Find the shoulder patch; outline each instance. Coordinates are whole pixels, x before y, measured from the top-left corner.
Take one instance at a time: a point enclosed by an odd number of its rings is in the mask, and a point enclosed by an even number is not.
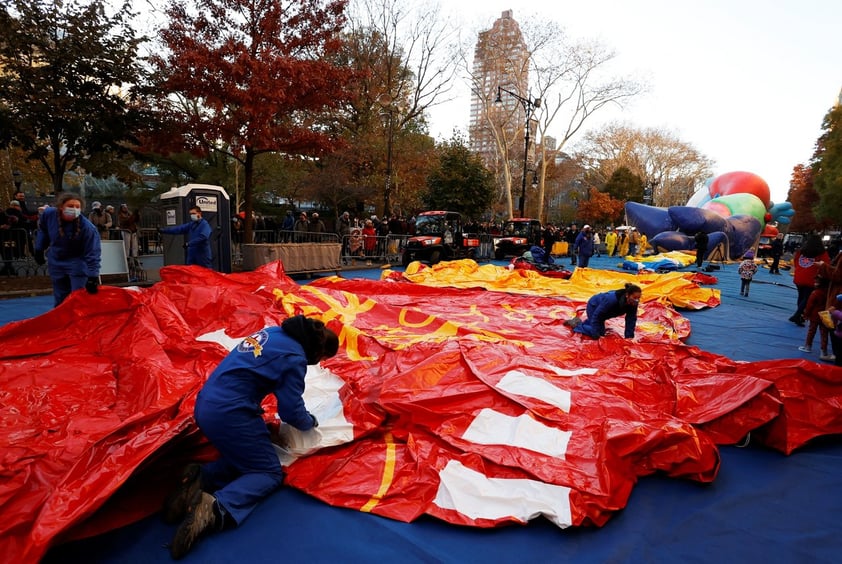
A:
[[[245,338],[237,347],[236,351],[243,353],[247,353],[251,352],[255,358],[261,356],[263,347],[268,340],[269,336],[265,330],[261,330]]]

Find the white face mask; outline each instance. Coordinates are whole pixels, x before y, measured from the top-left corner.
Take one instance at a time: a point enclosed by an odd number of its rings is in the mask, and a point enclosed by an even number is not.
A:
[[[200,218],[198,214],[192,213],[190,215],[191,220],[194,221],[198,221]]]
[[[68,220],[74,220],[81,215],[81,209],[77,208],[67,207],[69,208],[64,208],[62,213],[64,218]]]

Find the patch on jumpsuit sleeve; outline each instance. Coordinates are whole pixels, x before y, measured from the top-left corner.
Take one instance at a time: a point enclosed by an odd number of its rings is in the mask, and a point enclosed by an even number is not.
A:
[[[245,338],[237,347],[236,351],[243,353],[247,353],[251,352],[254,356],[256,358],[261,356],[263,348],[267,342],[269,337],[268,333],[264,330],[261,330]]]

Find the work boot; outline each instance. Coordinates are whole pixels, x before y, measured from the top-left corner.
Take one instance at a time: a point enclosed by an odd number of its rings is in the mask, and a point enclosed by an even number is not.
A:
[[[187,512],[189,502],[194,498],[196,492],[201,491],[201,477],[200,464],[192,463],[186,466],[182,472],[178,488],[167,497],[163,508],[164,514],[164,521],[168,524],[173,524],[177,523],[184,518]]]
[[[189,504],[186,516],[177,530],[170,546],[171,556],[175,559],[180,559],[188,553],[199,538],[206,533],[218,528],[218,523],[222,520],[217,517],[215,506],[217,500],[210,494],[197,490]]]
[[[567,320],[564,323],[564,325],[571,328],[575,328],[576,327],[582,323],[582,321],[578,316]]]

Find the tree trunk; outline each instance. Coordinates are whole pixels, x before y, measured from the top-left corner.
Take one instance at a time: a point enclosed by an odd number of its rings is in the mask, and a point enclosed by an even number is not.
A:
[[[245,159],[243,163],[244,173],[244,211],[245,215],[244,222],[244,243],[253,243],[254,239],[253,234],[254,230],[253,211],[253,184],[254,152],[252,147],[246,147],[245,152]]]

